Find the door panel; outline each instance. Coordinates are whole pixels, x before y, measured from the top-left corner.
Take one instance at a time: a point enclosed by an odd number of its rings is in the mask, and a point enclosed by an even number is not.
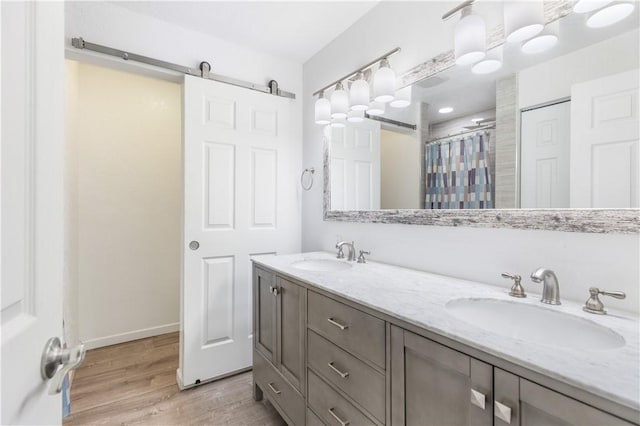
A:
[[[254,282],[255,324],[255,334],[256,348],[266,359],[275,364],[276,360],[276,330],[277,316],[276,312],[277,300],[273,290],[275,287],[275,278],[273,274],[256,268],[254,270]]]
[[[183,95],[184,161],[184,216],[182,316],[183,336],[180,357],[179,377],[185,387],[250,367],[252,358],[251,277],[250,256],[255,253],[283,253],[300,251],[300,210],[296,184],[300,147],[294,136],[290,115],[294,101],[196,77],[185,76]],[[274,357],[275,343],[275,316],[268,325],[268,318],[275,314],[275,307],[269,305],[266,289],[260,284],[259,300],[264,306],[266,316],[261,318],[261,347],[267,357]]]
[[[277,285],[279,293],[277,313],[278,317],[277,328],[278,367],[283,374],[300,392],[304,394],[304,372],[305,362],[304,339],[306,316],[306,289],[281,278],[277,278]]]

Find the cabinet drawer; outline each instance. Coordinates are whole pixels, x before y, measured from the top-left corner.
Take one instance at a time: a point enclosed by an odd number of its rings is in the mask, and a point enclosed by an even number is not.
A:
[[[385,376],[371,367],[312,331],[308,335],[308,365],[336,387],[348,395],[381,422],[385,422]]]
[[[309,291],[308,296],[308,327],[339,346],[359,355],[359,357],[366,359],[383,369],[385,368],[385,322],[368,314],[313,292]]]
[[[301,395],[285,380],[281,374],[256,351],[254,351],[253,371],[254,379],[258,384],[262,390],[264,395],[284,414],[293,425],[303,425],[305,421],[305,402]]]
[[[325,424],[338,426],[353,425],[373,425],[375,424],[360,411],[335,391],[327,384],[310,370],[308,372],[308,401],[309,405]]]

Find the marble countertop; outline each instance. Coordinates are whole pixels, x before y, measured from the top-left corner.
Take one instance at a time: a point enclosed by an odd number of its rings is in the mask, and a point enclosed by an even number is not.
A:
[[[369,261],[365,264],[350,262],[351,268],[333,272],[319,272],[303,270],[291,266],[293,262],[310,259],[335,259],[334,255],[322,251],[290,255],[262,255],[251,258],[254,262],[319,288],[419,327],[423,328],[534,371],[551,377],[636,410],[640,409],[640,325],[639,318],[611,310],[605,315],[595,315],[584,312],[581,304],[570,301],[562,300],[562,305],[552,306],[541,304],[539,295],[531,293],[525,299],[516,299],[509,296],[507,289],[486,284],[465,280]],[[575,349],[541,344],[503,336],[475,326],[456,318],[447,311],[446,305],[449,301],[463,298],[488,298],[525,304],[573,315],[609,328],[623,337],[627,343],[623,346],[615,349]]]

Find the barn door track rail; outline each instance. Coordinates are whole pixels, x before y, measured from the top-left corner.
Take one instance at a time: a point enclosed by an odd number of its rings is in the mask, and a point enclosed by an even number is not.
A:
[[[281,90],[276,80],[270,80],[266,86],[211,73],[211,65],[205,61],[201,62],[198,69],[192,68],[160,60],[89,42],[80,37],[72,38],[72,46],[79,49],[84,49],[120,58],[127,61],[129,60],[167,69],[178,72],[244,88],[286,98],[295,99],[296,97],[294,93]]]

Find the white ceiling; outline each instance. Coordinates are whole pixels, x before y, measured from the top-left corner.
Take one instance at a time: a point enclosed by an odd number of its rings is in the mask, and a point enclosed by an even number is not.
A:
[[[349,27],[378,3],[374,1],[205,1],[115,1],[114,3],[133,11],[235,43],[260,51],[289,59],[302,64]]]

